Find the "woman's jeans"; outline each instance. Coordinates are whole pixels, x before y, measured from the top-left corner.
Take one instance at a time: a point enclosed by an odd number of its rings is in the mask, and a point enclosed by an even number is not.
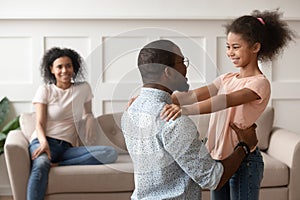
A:
[[[250,153],[248,157],[244,159],[236,173],[232,176],[229,180],[220,190],[216,191],[211,191],[211,200],[258,200],[259,196],[260,184],[263,177],[263,173],[264,165],[262,157],[258,147],[254,152]]]
[[[115,162],[118,156],[117,151],[113,147],[107,146],[88,146],[72,147],[70,143],[60,140],[47,137],[47,140],[50,148],[51,156],[51,160],[49,160],[46,153],[41,154],[39,157],[32,161],[31,172],[28,183],[27,194],[27,200],[36,200],[40,199],[43,200],[45,195],[48,179],[48,174],[52,163],[56,163],[60,166],[69,165],[91,165],[112,163]],[[30,143],[29,148],[30,156],[40,145],[38,139],[35,139]]]

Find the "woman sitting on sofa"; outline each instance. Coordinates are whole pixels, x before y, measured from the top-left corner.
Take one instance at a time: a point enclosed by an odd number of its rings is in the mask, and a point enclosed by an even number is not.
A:
[[[51,166],[58,165],[91,165],[113,163],[118,157],[117,152],[113,147],[107,146],[78,146],[78,136],[76,128],[83,115],[92,114],[91,107],[91,102],[93,97],[90,86],[87,82],[80,82],[83,78],[83,62],[81,57],[78,53],[71,49],[63,49],[54,47],[46,52],[43,58],[41,66],[41,71],[45,84],[39,87],[33,100],[36,111],[36,128],[30,140],[29,150],[32,161],[32,166],[27,189],[27,199],[31,200],[44,199],[47,186],[48,174]]]

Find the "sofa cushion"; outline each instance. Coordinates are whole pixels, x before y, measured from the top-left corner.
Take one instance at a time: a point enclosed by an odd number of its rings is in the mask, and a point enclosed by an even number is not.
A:
[[[133,191],[134,187],[133,169],[133,165],[129,155],[120,155],[118,159],[115,163],[111,164],[101,165],[92,165],[60,166],[51,168],[49,174],[49,178],[47,194],[62,193],[70,193],[74,192],[78,193],[87,192],[112,192]]]
[[[125,141],[124,136],[121,129],[121,118],[123,113],[121,111],[120,113],[106,114],[102,115],[97,118],[102,134],[99,134],[99,142],[97,142],[97,144],[102,145],[107,145],[115,147],[120,154],[124,153],[127,154],[127,149]]]
[[[278,160],[263,152],[262,153],[262,154],[264,162],[264,172],[263,179],[261,185],[261,187],[273,187],[284,186],[288,185],[289,177],[289,170],[288,166]]]
[[[127,153],[127,150],[125,142],[124,137],[121,130],[121,122],[122,112],[118,113],[110,114],[105,114],[97,117],[98,122],[100,126],[102,134],[99,135],[99,142],[97,142],[97,145],[107,145],[115,147],[119,153]],[[267,149],[269,144],[269,139],[273,124],[274,114],[274,109],[271,107],[267,107],[256,123],[258,126],[257,128],[258,146],[263,151]],[[34,130],[35,124],[35,113],[23,113],[20,117],[20,126],[26,137],[29,140]],[[210,117],[210,115],[197,115],[189,117],[194,121],[198,128],[200,138],[207,136],[208,125]],[[113,122],[113,126],[111,125]]]
[[[127,150],[124,137],[121,130],[120,125],[121,121],[122,113],[116,113],[112,114],[108,114],[102,115],[96,118],[99,124],[101,131],[101,132],[98,136],[97,140],[99,140],[93,145],[100,145],[113,146],[117,149],[118,153],[127,153]],[[30,138],[35,129],[35,124],[36,120],[35,116],[35,112],[31,112],[33,113],[22,113],[20,117],[20,125],[21,129],[25,136],[27,140],[30,140]]]
[[[20,122],[20,127],[27,140],[29,141],[31,136],[35,129],[36,120],[34,111],[31,113],[23,113],[20,115],[19,124]]]
[[[274,118],[274,108],[270,107],[267,107],[263,113],[259,118],[256,123],[257,125],[257,130],[258,146],[259,148],[264,151],[265,150],[269,147],[269,143],[270,135],[272,130]]]

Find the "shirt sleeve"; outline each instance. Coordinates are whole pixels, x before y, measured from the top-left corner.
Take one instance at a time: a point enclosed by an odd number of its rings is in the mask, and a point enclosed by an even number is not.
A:
[[[38,87],[40,88],[38,88],[32,101],[32,103],[39,103],[46,104],[48,103],[47,98],[48,100],[47,96],[48,94],[47,87],[44,85],[40,86]]]
[[[245,86],[245,88],[247,88],[251,90],[257,94],[261,99],[259,102],[261,102],[268,101],[270,97],[270,93],[271,89],[270,88],[270,84],[267,78],[258,78],[260,79],[255,79],[247,82]]]
[[[211,189],[212,190],[216,188],[220,180],[223,173],[223,168],[222,164],[212,159],[204,144],[198,139],[199,135],[197,131],[196,127],[193,122],[187,116],[182,116],[174,121],[169,121],[163,131],[163,144],[165,148],[171,155],[174,159],[187,174],[197,183],[203,188]]]
[[[225,77],[231,74],[232,73],[226,73],[228,74],[223,74],[219,76],[215,79],[214,80],[212,83],[214,84],[217,89],[221,89],[220,88],[222,84],[222,82],[224,78]]]
[[[213,82],[212,82],[215,86],[215,87],[219,89],[221,84],[221,77],[217,77],[216,80],[215,78]]]
[[[85,82],[84,86],[85,84],[85,89],[87,93],[86,95],[86,99],[85,102],[91,101],[93,99],[93,95],[92,90],[89,83]]]

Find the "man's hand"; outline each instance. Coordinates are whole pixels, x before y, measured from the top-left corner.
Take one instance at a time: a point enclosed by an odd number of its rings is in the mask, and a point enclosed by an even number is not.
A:
[[[230,127],[234,130],[238,138],[239,142],[243,142],[247,144],[250,150],[253,150],[256,146],[258,142],[256,134],[256,129],[257,125],[255,124],[254,124],[250,127],[246,129],[241,129],[237,127],[234,123],[230,123]]]
[[[240,146],[238,146],[235,150],[230,156],[223,160],[221,160],[221,162],[224,168],[224,171],[220,181],[216,189],[217,190],[219,190],[232,176],[237,170],[245,157],[247,154],[244,148]],[[241,129],[237,127],[234,123],[231,123],[230,126],[235,132],[238,138],[239,142],[242,142],[246,144],[249,148],[251,150],[256,147],[256,146],[258,142],[256,135],[256,131],[255,130],[257,126],[254,124],[250,127],[246,129]]]

